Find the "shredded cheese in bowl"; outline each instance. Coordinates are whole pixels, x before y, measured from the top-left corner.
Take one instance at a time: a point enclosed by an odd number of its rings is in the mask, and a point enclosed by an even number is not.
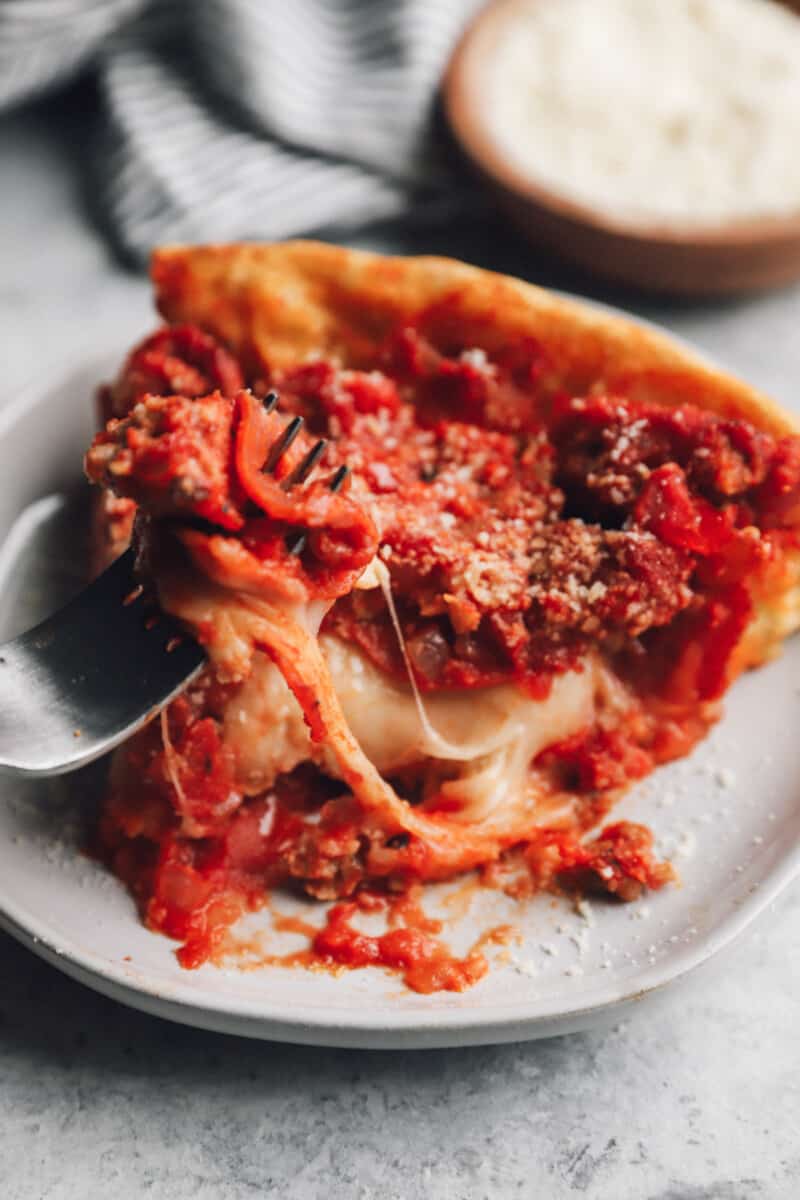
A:
[[[800,214],[800,17],[772,0],[531,0],[500,31],[489,74],[486,111],[494,137],[515,167],[564,198],[632,224],[705,225]]]

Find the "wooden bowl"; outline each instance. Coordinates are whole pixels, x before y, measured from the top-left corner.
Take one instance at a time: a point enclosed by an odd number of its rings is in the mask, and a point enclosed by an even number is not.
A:
[[[499,39],[529,0],[493,0],[470,25],[455,50],[443,83],[444,108],[452,131],[470,161],[491,188],[500,206],[534,244],[596,275],[643,290],[684,296],[727,295],[777,286],[800,277],[800,215],[731,222],[714,227],[661,223],[646,227],[631,224],[572,201],[542,185],[505,155],[486,117],[486,97],[489,93],[488,70]]]

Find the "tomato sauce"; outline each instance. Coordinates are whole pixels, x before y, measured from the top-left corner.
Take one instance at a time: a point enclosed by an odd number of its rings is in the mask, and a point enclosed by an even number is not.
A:
[[[244,963],[248,970],[259,966],[300,967],[337,973],[346,969],[378,967],[402,976],[405,985],[421,994],[444,990],[461,991],[475,983],[486,974],[489,965],[483,950],[491,946],[502,946],[519,939],[518,931],[511,925],[496,926],[485,931],[462,957],[456,956],[440,938],[442,922],[425,915],[416,888],[407,893],[389,897],[362,891],[351,901],[330,906],[323,925],[320,929],[301,918],[280,913],[270,906],[270,923],[273,931],[296,933],[309,940],[306,948],[281,954],[266,952],[261,938],[225,940],[219,951],[212,952],[211,959],[225,965]],[[388,930],[380,935],[370,935],[354,927],[353,920],[363,911],[385,913]]]
[[[543,397],[547,355],[527,338],[490,361],[481,350],[430,344],[415,328],[398,329],[371,373],[314,360],[265,380],[249,379],[225,349],[199,329],[182,326],[162,330],[133,352],[116,383],[100,395],[107,426],[88,453],[88,475],[103,486],[117,543],[139,507],[138,541],[145,568],[167,553],[188,553],[205,571],[232,572],[245,590],[278,579],[289,597],[328,601],[323,630],[355,645],[382,671],[405,683],[407,669],[381,593],[352,587],[375,553],[386,566],[414,680],[422,693],[514,682],[543,699],[555,674],[578,666],[589,651],[598,654],[632,699],[624,722],[599,724],[545,750],[532,766],[541,787],[580,798],[571,827],[531,828],[506,851],[522,861],[532,889],[596,891],[624,901],[669,882],[672,869],[653,857],[651,834],[641,826],[619,821],[587,840],[622,789],[671,757],[686,753],[719,713],[719,698],[744,664],[738,649],[760,595],[782,585],[784,554],[797,548],[800,522],[800,438],[771,438],[745,422],[714,416],[689,403],[669,409],[608,395]],[[235,762],[221,735],[220,720],[230,689],[208,674],[118,754],[97,836],[97,851],[135,894],[148,925],[180,941],[179,960],[189,968],[215,957],[237,917],[262,905],[269,888],[290,882],[333,904],[321,929],[298,928],[310,945],[287,960],[332,969],[384,966],[419,991],[460,990],[478,981],[488,968],[481,946],[454,958],[418,903],[417,886],[433,874],[427,847],[401,830],[375,828],[337,782],[309,763],[279,777],[263,796],[238,793]],[[261,470],[288,413],[303,416],[307,427],[274,474]],[[330,441],[312,482],[299,489],[281,486],[318,436]],[[368,906],[384,909],[388,924],[382,934],[361,933],[353,918]],[[332,493],[330,479],[344,463],[352,470],[353,486]],[[268,386],[280,390],[281,418],[260,402]],[[290,554],[287,538],[305,533],[303,552]],[[433,800],[426,809],[446,821],[449,812]]]

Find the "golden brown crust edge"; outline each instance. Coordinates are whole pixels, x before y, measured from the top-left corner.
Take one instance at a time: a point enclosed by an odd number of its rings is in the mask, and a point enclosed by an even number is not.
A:
[[[163,247],[154,253],[151,267],[159,310],[167,320],[195,322],[227,343],[249,368],[292,366],[310,356],[331,356],[347,365],[373,367],[377,344],[401,322],[422,318],[425,331],[456,334],[460,347],[482,347],[490,353],[518,337],[533,336],[548,351],[555,368],[549,386],[580,394],[597,387],[670,406],[689,401],[725,417],[743,419],[776,436],[800,433],[800,422],[761,393],[715,367],[666,334],[577,300],[563,298],[536,286],[443,257],[389,257],[311,241]],[[742,665],[754,665],[772,654],[781,640],[800,626],[800,556],[791,555],[784,589],[761,599],[740,651]]]
[[[579,301],[562,298],[532,284],[440,257],[390,257],[309,241],[278,243],[164,247],[154,252],[151,269],[160,312],[167,320],[196,322],[226,342],[250,368],[287,366],[312,356],[331,356],[350,366],[372,366],[375,348],[392,328],[405,321],[418,320],[435,341],[454,336],[461,347],[481,347],[490,352],[519,337],[533,336],[548,353],[554,369],[547,382],[578,394],[597,387],[672,406],[688,401],[728,418],[743,418],[775,436],[800,432],[800,423],[761,393],[720,370],[665,334]]]

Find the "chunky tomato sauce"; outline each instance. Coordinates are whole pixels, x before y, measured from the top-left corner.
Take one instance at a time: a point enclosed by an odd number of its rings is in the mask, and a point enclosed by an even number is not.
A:
[[[539,389],[548,360],[537,344],[524,340],[493,362],[474,348],[442,353],[411,327],[397,331],[371,373],[314,360],[266,379],[248,379],[230,353],[197,328],[163,329],[132,353],[120,377],[100,398],[106,426],[86,457],[89,476],[105,486],[99,523],[109,557],[126,542],[135,519],[144,574],[184,554],[213,581],[234,577],[246,593],[279,581],[288,601],[325,600],[324,630],[354,645],[383,672],[405,683],[409,668],[422,694],[514,682],[536,698],[546,698],[555,677],[597,654],[629,697],[624,719],[610,717],[541,752],[532,768],[541,788],[576,798],[571,822],[527,829],[486,856],[487,871],[507,853],[523,861],[531,886],[599,891],[626,901],[669,880],[671,869],[655,861],[649,832],[621,822],[586,840],[622,788],[666,759],[686,752],[717,716],[719,696],[759,649],[741,650],[759,596],[784,585],[785,551],[797,549],[800,518],[800,439],[774,439],[744,422],[713,416],[688,403],[669,409],[610,395],[552,396]],[[367,817],[341,783],[308,762],[278,777],[263,794],[245,796],[238,787],[235,756],[221,735],[222,712],[238,685],[208,673],[117,756],[98,833],[98,851],[135,893],[149,926],[181,941],[180,962],[192,968],[214,955],[237,916],[262,904],[268,888],[289,882],[336,903],[308,953],[323,965],[390,966],[418,990],[461,989],[481,978],[487,963],[480,950],[456,960],[417,911],[393,899],[387,932],[369,937],[352,925],[357,905],[404,893],[442,871],[425,840]],[[401,650],[382,591],[352,586],[376,554],[388,570],[406,655]],[[261,469],[289,414],[304,416],[306,428],[274,474]],[[330,441],[311,483],[287,490],[283,483],[319,435]],[[416,802],[412,773],[393,781],[412,808]],[[280,414],[266,411],[261,399],[272,386],[280,392]],[[344,463],[353,481],[339,494],[329,484]],[[303,708],[314,733],[313,701]],[[289,548],[303,534],[301,554]]]

